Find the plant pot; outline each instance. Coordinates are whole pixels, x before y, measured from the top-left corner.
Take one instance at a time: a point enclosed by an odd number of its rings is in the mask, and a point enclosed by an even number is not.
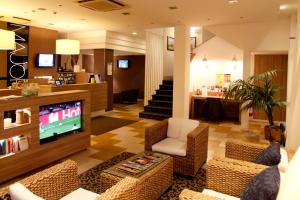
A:
[[[280,130],[280,126],[270,126],[268,125],[264,127],[265,139],[269,140],[271,142],[277,142],[281,143],[283,142],[282,140],[282,136],[283,134],[281,128]]]

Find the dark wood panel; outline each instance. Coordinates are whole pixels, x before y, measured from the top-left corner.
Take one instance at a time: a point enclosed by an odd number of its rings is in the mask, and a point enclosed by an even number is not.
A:
[[[287,91],[287,83],[288,61],[288,55],[284,54],[285,55],[255,55],[255,59],[254,74],[257,74],[265,72],[265,71],[277,69],[278,70],[278,74],[276,78],[274,79],[273,84],[275,84],[281,86],[281,89],[276,96],[276,98],[286,99]],[[276,121],[285,121],[286,117],[286,109],[285,107],[283,108],[275,108],[273,113],[275,122]],[[258,110],[254,110],[253,113],[253,118],[256,119],[267,120],[267,118],[264,111]]]
[[[29,29],[29,56],[28,58],[29,78],[34,78],[34,76],[41,76],[50,75],[56,77],[57,75],[57,68],[36,68],[35,66],[35,62],[36,54],[39,53],[51,53],[55,54],[56,42],[57,37],[58,39],[58,32],[54,30],[47,29],[36,27],[31,26]]]

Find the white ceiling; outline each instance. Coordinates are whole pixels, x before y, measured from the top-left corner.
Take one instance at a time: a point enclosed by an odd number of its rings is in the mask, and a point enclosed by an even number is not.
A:
[[[298,0],[242,0],[237,4],[229,5],[227,0],[120,0],[130,7],[122,10],[107,12],[95,12],[77,5],[75,0],[0,0],[0,16],[15,16],[25,18],[32,20],[31,25],[54,29],[64,32],[68,30],[71,32],[77,32],[91,30],[109,30],[129,34],[136,31],[141,37],[145,29],[173,26],[179,24],[186,24],[190,26],[199,26],[217,24],[240,23],[271,20],[275,20],[279,18],[286,17],[297,7]],[[287,5],[287,9],[283,11],[278,10],[280,5]],[[175,6],[180,9],[170,11],[169,6]],[[122,15],[123,11],[132,13],[126,16]],[[42,11],[38,10],[38,8],[45,8],[48,10]],[[57,11],[57,15],[52,13]]]

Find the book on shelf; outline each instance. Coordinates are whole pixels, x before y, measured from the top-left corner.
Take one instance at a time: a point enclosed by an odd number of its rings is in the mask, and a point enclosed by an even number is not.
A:
[[[0,155],[6,155],[8,154],[20,152],[28,149],[29,147],[29,141],[27,136],[19,136],[15,137],[2,140],[0,140]]]

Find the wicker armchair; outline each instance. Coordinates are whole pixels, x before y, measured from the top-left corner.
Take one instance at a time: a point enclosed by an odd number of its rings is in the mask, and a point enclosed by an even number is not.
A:
[[[195,176],[200,167],[206,162],[207,158],[208,140],[208,136],[209,128],[208,124],[200,123],[200,125],[195,129],[187,135],[187,143],[186,156],[182,156],[172,155],[174,164],[173,168],[174,172],[185,175],[191,176]],[[167,136],[168,124],[168,118],[154,125],[146,128],[145,133],[145,151],[152,151],[152,145],[153,145],[168,137]]]
[[[240,197],[248,184],[252,178],[266,168],[266,166],[243,161],[226,158],[215,158],[208,162],[207,167],[207,180],[206,185],[207,189],[213,190],[220,193],[226,194],[231,196]],[[218,198],[210,196],[197,192],[185,189],[180,195],[180,200],[217,200]]]
[[[60,199],[75,190],[79,188],[78,168],[76,162],[68,160],[61,163],[19,181],[21,183],[32,192],[37,195],[45,199],[50,200],[56,200]],[[136,194],[137,183],[136,179],[128,177],[120,181],[115,185],[102,194],[95,200],[120,200],[137,199],[137,192]],[[10,199],[8,191],[8,187],[0,188],[0,199]]]

